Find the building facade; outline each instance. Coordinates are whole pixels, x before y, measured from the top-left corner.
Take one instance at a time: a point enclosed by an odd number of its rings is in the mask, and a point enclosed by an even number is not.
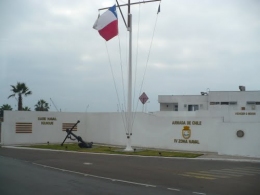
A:
[[[183,151],[214,152],[221,154],[254,157],[260,157],[260,91],[241,91],[225,92],[211,91],[198,96],[190,95],[183,96],[179,95],[159,95],[158,99],[160,106],[160,111],[151,113],[135,113],[133,128],[132,143],[133,147],[142,147]],[[1,140],[2,145],[32,144],[53,143],[61,143],[66,135],[63,127],[70,126],[80,120],[75,133],[83,138],[87,142],[116,145],[126,145],[127,141],[125,130],[125,121],[122,120],[124,113],[74,113],[52,112],[18,111],[5,111],[2,125]]]

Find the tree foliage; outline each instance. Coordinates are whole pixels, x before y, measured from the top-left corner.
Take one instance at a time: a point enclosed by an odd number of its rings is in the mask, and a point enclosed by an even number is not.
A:
[[[22,110],[25,111],[31,111],[31,109],[30,108],[26,106],[25,108],[24,106]]]
[[[9,99],[11,97],[16,97],[17,94],[18,97],[18,108],[19,112],[21,110],[23,110],[22,101],[22,96],[26,96],[25,97],[32,94],[32,93],[26,85],[25,83],[17,82],[17,85],[16,86],[12,85],[11,84],[12,89],[10,90],[14,93],[12,94],[7,98]]]
[[[4,110],[12,110],[12,107],[8,104],[3,104],[0,108],[0,117],[3,117]]]
[[[47,102],[45,100],[41,99],[42,100],[39,100],[35,106],[35,111],[48,111],[49,110],[49,106]]]

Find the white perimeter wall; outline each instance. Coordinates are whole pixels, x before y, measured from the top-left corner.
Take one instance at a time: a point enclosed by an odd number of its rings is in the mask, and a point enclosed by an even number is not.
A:
[[[220,127],[218,131],[218,153],[221,154],[225,154],[243,156],[256,157],[260,157],[260,123],[254,123],[256,122],[248,123],[242,123],[239,122],[235,123],[224,123],[220,125]],[[238,130],[240,130],[244,131],[244,137],[240,138],[236,136],[236,134]]]
[[[78,129],[77,134],[79,134],[83,137],[85,133],[84,129],[85,123],[85,117],[80,113],[63,113],[61,114],[57,112],[44,112],[12,111],[4,111],[4,121],[2,124],[2,134],[1,141],[3,145],[27,144],[46,143],[49,141],[51,143],[55,143],[62,142],[65,137],[66,133],[62,129],[62,123],[76,123],[78,119],[83,121],[78,125]],[[32,133],[15,133],[16,126],[16,122],[19,123],[24,123],[28,122],[32,123]],[[52,121],[54,125],[41,125],[42,120],[38,120],[38,117],[56,117],[57,121]]]
[[[178,150],[217,152],[221,154],[238,155],[243,156],[260,157],[260,144],[259,140],[260,136],[260,121],[246,123],[238,121],[240,116],[235,115],[235,112],[228,116],[226,122],[224,117],[219,116],[211,117],[211,113],[207,111],[199,111],[197,112],[158,112],[150,114],[144,113],[136,113],[132,138],[132,145],[136,147],[144,147],[165,149]],[[26,144],[45,143],[61,143],[67,134],[62,129],[62,123],[74,123],[78,120],[82,121],[78,124],[78,130],[75,134],[82,137],[85,141],[90,142],[125,146],[127,142],[125,129],[121,113],[72,113],[50,112],[4,111],[4,123],[2,123],[2,145]],[[15,133],[15,122],[32,122],[32,133],[21,134]],[[183,140],[182,131],[184,126],[189,126],[191,133],[188,143],[178,143]],[[42,125],[38,117],[54,117],[58,120],[53,121],[53,125]],[[237,130],[243,130],[245,134],[244,138],[238,138],[236,135]],[[195,143],[189,143],[189,140],[195,141]],[[259,116],[259,112],[253,117]],[[178,121],[186,124],[178,124]],[[187,124],[189,120],[192,124]]]

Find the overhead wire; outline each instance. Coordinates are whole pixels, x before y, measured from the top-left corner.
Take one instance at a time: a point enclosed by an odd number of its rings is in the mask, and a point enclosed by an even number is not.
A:
[[[125,104],[126,100],[125,95],[125,90],[124,79],[123,68],[122,57],[121,50],[122,52],[121,45],[120,37],[118,34],[119,46],[120,62],[121,71],[122,85],[123,102],[124,110],[126,110]],[[123,113],[125,113],[124,118],[122,115],[123,122],[126,130],[126,117],[127,119],[126,115],[126,112]],[[121,103],[119,102],[118,102],[119,104]]]
[[[120,102],[119,96],[116,84],[113,70],[110,57],[107,45],[107,43],[105,42],[107,54],[108,54],[108,58],[111,72],[113,79],[115,89],[117,97],[118,103],[119,101],[119,107],[121,111]],[[126,129],[126,126],[124,120],[123,121],[125,129],[124,127],[124,129],[126,133],[128,133]]]
[[[157,26],[158,14],[160,10],[160,3],[158,9],[158,10],[155,23],[152,35],[152,39],[151,40],[149,49],[147,58],[145,68],[144,74],[142,80],[140,89],[139,94],[140,96],[142,91],[143,86],[146,73],[147,69],[150,56],[152,46],[155,32],[156,26]],[[136,112],[134,114],[134,118],[132,122],[132,126],[133,126],[135,117],[136,116]],[[136,111],[137,109],[139,102],[138,100],[136,107]]]
[[[138,20],[137,30],[137,34],[136,49],[136,56],[135,67],[135,71],[134,86],[134,91],[133,98],[134,96],[133,101],[133,107],[135,104],[135,97],[136,87],[137,71],[138,58],[139,44],[139,30],[140,24],[139,26],[140,22],[140,5],[142,4],[139,4]],[[137,110],[134,110],[135,113]]]

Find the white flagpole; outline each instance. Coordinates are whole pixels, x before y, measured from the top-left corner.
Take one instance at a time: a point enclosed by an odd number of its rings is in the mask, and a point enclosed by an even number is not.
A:
[[[130,0],[128,0],[128,3],[120,6],[128,6],[128,22],[127,29],[129,32],[129,60],[128,79],[128,85],[127,112],[127,120],[126,118],[127,126],[127,134],[126,132],[127,138],[127,144],[125,150],[126,151],[133,151],[133,149],[131,145],[132,127],[133,123],[132,106],[132,15],[130,12],[130,5],[144,3],[159,1],[162,1],[160,0],[152,0],[140,2],[132,3],[130,3]],[[116,7],[119,7],[122,17],[125,23],[126,25],[126,23],[119,5],[117,0],[116,1],[118,6]],[[98,9],[100,10],[107,9],[109,8],[101,8],[103,9]],[[159,13],[159,8],[158,11]]]
[[[128,90],[127,115],[127,144],[125,150],[126,151],[133,151],[133,149],[131,145],[132,127],[132,89],[132,16],[130,12],[130,0],[128,2],[128,22],[129,40],[129,59],[128,78]]]

